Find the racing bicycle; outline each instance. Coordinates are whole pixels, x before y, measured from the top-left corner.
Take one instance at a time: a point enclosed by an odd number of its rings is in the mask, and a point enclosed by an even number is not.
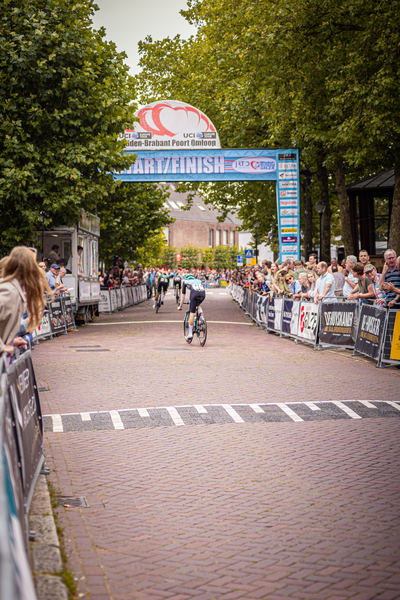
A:
[[[195,335],[197,335],[198,342],[200,346],[204,346],[206,342],[207,336],[207,324],[204,312],[199,310],[199,305],[197,305],[194,320],[193,334],[193,338],[188,340],[186,337],[189,332],[189,320],[190,312],[188,311],[186,312],[184,320],[184,332],[185,340],[190,344]],[[189,304],[189,302],[185,302],[185,304]]]
[[[156,305],[156,312],[157,314],[160,308],[162,303],[161,297],[162,295],[160,291]]]
[[[175,286],[175,291],[176,303],[179,304],[180,298],[180,290],[179,285],[175,285],[174,288]]]

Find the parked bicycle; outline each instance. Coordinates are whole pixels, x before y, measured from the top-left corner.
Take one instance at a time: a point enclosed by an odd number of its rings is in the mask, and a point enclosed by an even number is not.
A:
[[[187,343],[191,343],[195,335],[197,335],[198,342],[200,346],[204,346],[206,342],[207,336],[207,324],[203,309],[202,311],[197,304],[195,314],[193,332],[193,338],[187,338],[189,331],[189,321],[190,311],[186,312],[184,320],[184,333],[185,339]],[[189,304],[189,302],[185,302],[184,304]]]

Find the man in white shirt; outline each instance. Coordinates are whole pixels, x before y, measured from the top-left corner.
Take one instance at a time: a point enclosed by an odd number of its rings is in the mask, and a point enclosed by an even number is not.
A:
[[[319,278],[316,283],[317,290],[314,299],[314,303],[317,304],[320,302],[336,302],[335,289],[335,280],[333,275],[327,271],[328,267],[327,263],[322,261],[317,266],[317,271]]]
[[[353,290],[358,284],[358,279],[351,273],[352,269],[357,262],[357,258],[353,255],[349,255],[346,259],[346,264],[345,264],[347,275],[345,275],[345,283],[343,287],[343,297],[346,298]]]

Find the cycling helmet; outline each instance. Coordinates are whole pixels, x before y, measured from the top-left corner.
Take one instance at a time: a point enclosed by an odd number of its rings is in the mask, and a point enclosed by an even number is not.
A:
[[[193,274],[187,274],[185,277],[185,281],[189,280],[193,280],[195,279]]]

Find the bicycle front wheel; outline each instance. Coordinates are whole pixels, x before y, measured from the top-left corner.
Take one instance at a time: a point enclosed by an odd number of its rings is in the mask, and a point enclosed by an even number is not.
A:
[[[207,336],[207,324],[204,312],[203,312],[199,314],[199,315],[197,323],[197,336],[200,346],[204,346],[206,342]]]

